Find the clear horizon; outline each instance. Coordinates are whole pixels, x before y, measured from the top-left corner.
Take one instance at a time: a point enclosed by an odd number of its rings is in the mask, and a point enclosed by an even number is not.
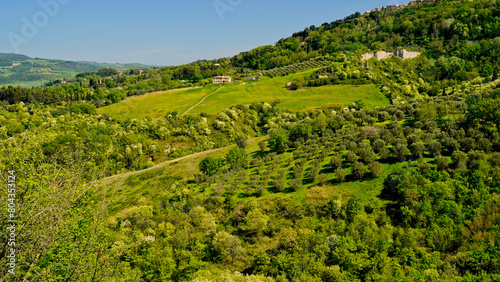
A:
[[[233,56],[239,53],[264,45],[272,45],[280,39],[285,38],[312,25],[319,26],[323,23],[341,19],[358,11],[362,13],[371,9],[394,4],[404,4],[404,1],[377,0],[373,1],[363,0],[341,3],[322,0],[306,1],[271,1],[220,0],[181,2],[151,0],[142,2],[126,0],[121,1],[113,0],[102,2],[91,0],[83,2],[74,0],[35,0],[2,3],[3,8],[0,12],[1,37],[5,40],[0,40],[0,52],[23,54],[32,57],[78,61],[89,61],[111,63],[138,63],[164,66],[185,64],[201,59],[214,59]]]

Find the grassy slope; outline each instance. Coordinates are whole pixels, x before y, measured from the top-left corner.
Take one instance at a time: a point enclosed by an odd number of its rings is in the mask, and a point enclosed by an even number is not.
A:
[[[95,71],[101,68],[110,67],[121,69],[137,68],[141,67],[145,68],[149,66],[138,64],[114,64],[83,62],[75,62],[59,60],[32,58],[22,55],[0,53],[0,61],[13,62],[21,66],[0,66],[0,87],[10,85],[27,87],[40,86],[51,80],[69,78],[81,72],[91,71]]]
[[[140,171],[118,175],[105,179],[102,184],[107,187],[107,191],[113,192],[113,204],[110,211],[115,212],[133,204],[143,197],[152,197],[161,193],[162,188],[166,188],[164,183],[169,183],[168,179],[178,178],[182,181],[187,181],[192,179],[196,173],[200,173],[198,169],[198,165],[201,160],[207,156],[224,157],[232,146],[217,150],[212,150],[205,152],[197,153],[177,161],[163,163],[144,171]],[[258,143],[268,138],[265,136],[249,139],[247,149],[252,152],[258,151]]]
[[[168,191],[171,185],[177,181],[184,182],[193,179],[195,174],[199,173],[198,164],[205,156],[224,157],[231,147],[227,147],[219,150],[199,153],[175,162],[161,164],[148,170],[114,176],[104,180],[104,184],[112,195],[113,200],[110,209],[111,214],[116,214],[131,206],[136,205],[142,197],[155,202],[164,191]],[[383,187],[383,182],[387,175],[403,163],[388,164],[384,163],[384,173],[378,179],[366,178],[362,180],[354,180],[349,178],[344,182],[340,183],[335,181],[334,172],[330,170],[328,165],[331,155],[329,155],[322,164],[321,173],[326,174],[332,183],[325,187],[329,194],[338,195],[345,199],[355,195],[366,203],[377,201]],[[317,185],[305,182],[296,192],[289,192],[287,188],[282,192],[274,192],[270,181],[266,190],[261,196],[261,200],[271,200],[277,197],[290,197],[299,202],[303,202],[311,188]],[[285,169],[288,176],[286,182],[291,181],[290,175],[293,167],[293,156],[291,151],[280,155],[282,159],[279,169]],[[265,140],[267,136],[254,138],[249,140],[246,150],[251,154],[259,154],[258,142]],[[188,193],[197,194],[201,193],[212,194],[214,185],[204,191],[192,183]],[[237,197],[243,201],[253,198],[246,195],[242,184],[236,192]],[[304,180],[311,166],[311,162],[307,162],[304,167]],[[249,167],[249,174],[255,174],[255,167]],[[348,176],[351,168],[347,168]],[[249,176],[244,182],[249,181]]]
[[[208,87],[185,90],[172,90],[152,95],[146,95],[138,97],[132,97],[125,100],[120,103],[98,109],[98,114],[108,114],[117,119],[137,118],[139,119],[148,116],[155,117],[163,115],[167,112],[172,111],[176,111],[181,114],[200,101],[205,96],[211,93],[217,89],[218,85],[211,85]]]
[[[11,86],[11,85],[16,87],[19,86],[26,88],[29,88],[42,86],[49,81],[44,80],[44,81],[39,80],[41,81],[29,81],[23,82],[9,83],[5,83],[1,84],[0,82],[0,87],[7,86]]]
[[[331,103],[342,104],[350,104],[359,99],[364,100],[369,108],[388,105],[389,101],[379,90],[376,85],[362,85],[358,86],[348,85],[330,85],[319,87],[312,87],[305,90],[290,91],[285,88],[286,83],[292,80],[294,76],[306,75],[313,71],[309,71],[276,78],[265,78],[257,82],[239,82],[235,84],[227,84],[220,90],[209,97],[198,106],[191,110],[189,114],[195,114],[203,112],[216,113],[237,104],[248,104],[252,102],[266,102],[270,103],[278,99],[283,102],[278,106],[284,109],[303,110]],[[107,114],[119,119],[153,117],[161,116],[170,111],[176,111],[181,114],[197,103],[204,97],[213,92],[220,86],[217,85],[208,85],[203,88],[184,91],[168,91],[160,94],[130,98],[121,102],[97,110],[101,114]]]
[[[36,80],[31,80],[23,81],[25,80],[10,81],[13,76],[14,78],[17,74],[13,72],[11,67],[0,67],[0,86],[6,86],[10,85],[17,86],[30,87],[35,86],[40,86],[52,80],[67,78],[69,78],[77,74],[78,72],[70,69],[64,68],[57,66],[56,61],[44,60],[40,60],[30,59],[22,62],[22,64],[27,65],[29,69],[25,74],[32,75],[31,79],[36,78]],[[29,67],[31,63],[34,63],[33,67]],[[8,80],[8,82],[4,81]]]

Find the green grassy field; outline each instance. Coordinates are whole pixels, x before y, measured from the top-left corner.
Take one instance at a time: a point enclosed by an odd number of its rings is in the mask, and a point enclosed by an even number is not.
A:
[[[214,93],[220,85],[208,85],[202,88],[183,91],[169,91],[158,94],[129,98],[119,103],[98,109],[99,114],[107,114],[118,119],[153,117],[161,116],[168,112],[177,111],[180,115],[199,102],[206,96],[213,93],[200,104],[191,110],[189,114],[197,114],[202,112],[215,113],[238,104],[249,104],[253,102],[266,102],[271,103],[276,100],[283,101],[277,106],[282,109],[299,110],[304,110],[328,104],[350,104],[360,99],[364,101],[368,108],[378,107],[389,105],[389,101],[379,90],[377,85],[330,85],[319,87],[312,87],[304,90],[294,91],[288,91],[284,85],[292,80],[294,76],[305,75],[313,72],[309,71],[271,79],[266,77],[259,81],[247,83],[243,82],[225,84],[223,88]]]
[[[215,84],[209,87],[185,90],[173,90],[151,95],[146,95],[138,97],[132,97],[116,104],[98,109],[98,114],[107,114],[117,119],[139,118],[143,118],[147,116],[155,117],[164,115],[167,112],[171,112],[176,111],[181,114],[200,101],[203,97],[216,90]]]
[[[11,85],[16,87],[19,86],[26,88],[38,87],[43,85],[49,81],[27,81],[25,82],[20,82],[10,83],[0,84],[0,87],[6,86],[10,86]]]

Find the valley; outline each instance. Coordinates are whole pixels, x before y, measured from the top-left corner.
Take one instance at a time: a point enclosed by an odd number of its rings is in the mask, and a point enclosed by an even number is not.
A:
[[[0,87],[0,175],[5,179],[16,172],[18,224],[16,231],[17,267],[15,276],[0,267],[0,281],[442,281],[498,281],[500,277],[500,5],[498,0],[468,1],[421,1],[353,14],[320,26],[311,26],[271,45],[261,46],[230,57],[199,61],[176,66],[147,68],[142,65],[100,66],[96,69],[86,64],[65,68],[60,61],[33,62],[31,58],[10,55],[4,62],[21,62],[19,75],[31,76],[27,63],[50,64],[37,70],[49,76],[58,71],[49,84]],[[7,229],[9,213],[4,209],[0,210],[0,229]],[[1,248],[0,260],[4,266],[11,260]],[[0,245],[7,246],[10,238],[0,232]],[[11,76],[3,65],[0,75]]]

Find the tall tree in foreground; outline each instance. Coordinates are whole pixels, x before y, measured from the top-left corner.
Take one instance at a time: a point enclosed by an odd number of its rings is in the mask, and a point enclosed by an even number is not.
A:
[[[44,155],[35,138],[24,133],[21,140],[1,138],[0,175],[4,182],[11,181],[15,190],[11,190],[12,208],[9,212],[3,207],[0,211],[0,227],[2,231],[0,237],[0,265],[5,266],[11,261],[12,253],[15,253],[15,269],[9,273],[7,267],[0,268],[0,281],[88,281],[101,279],[108,256],[104,242],[104,222],[106,207],[103,203],[99,204],[94,203],[95,194],[99,192],[94,178],[89,181],[87,169],[68,154],[66,161],[67,165],[58,165],[56,161]],[[10,237],[6,235],[7,226],[15,226]],[[2,197],[2,206],[6,208],[6,197]],[[7,220],[16,220],[13,225]]]

